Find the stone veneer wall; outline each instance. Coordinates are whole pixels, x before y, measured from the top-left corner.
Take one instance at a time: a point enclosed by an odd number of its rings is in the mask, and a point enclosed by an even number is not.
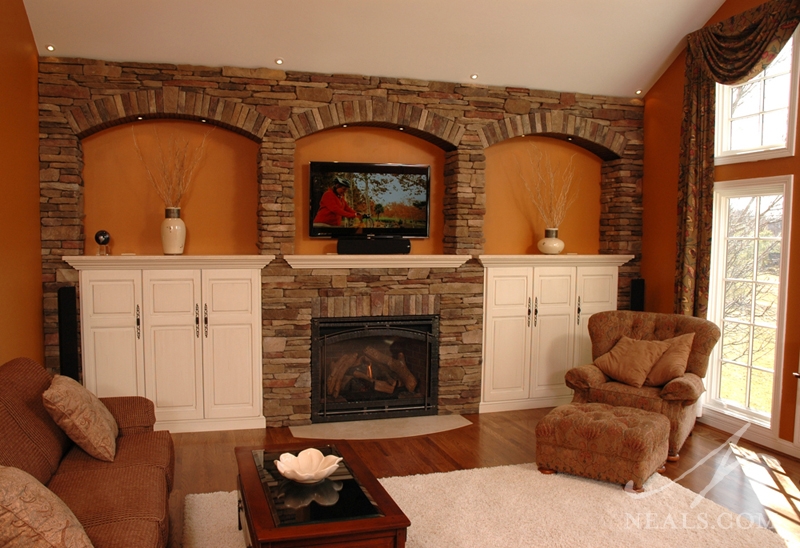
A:
[[[602,157],[600,253],[632,254],[637,258],[620,268],[620,308],[628,307],[630,279],[638,276],[641,246],[641,181],[643,166],[643,107],[629,99],[556,92],[369,76],[317,74],[274,70],[114,62],[61,58],[41,58],[39,67],[41,212],[46,366],[58,370],[57,288],[77,283],[77,273],[62,262],[63,255],[83,255],[83,192],[81,139],[103,129],[144,118],[201,119],[246,136],[259,143],[259,246],[262,252],[279,256],[263,271],[264,365],[265,412],[271,425],[307,422],[310,411],[310,319],[316,299],[338,297],[357,303],[376,290],[388,297],[411,294],[438,296],[444,337],[440,375],[440,404],[446,412],[475,412],[480,398],[480,373],[483,271],[475,259],[458,269],[430,269],[423,279],[414,269],[294,270],[281,259],[294,252],[294,153],[296,140],[318,131],[348,124],[400,128],[445,149],[444,253],[476,256],[482,252],[483,238],[485,148],[506,139],[535,134],[570,140]]]

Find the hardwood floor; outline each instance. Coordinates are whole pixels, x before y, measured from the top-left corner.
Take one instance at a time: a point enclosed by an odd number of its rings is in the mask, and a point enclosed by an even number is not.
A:
[[[743,455],[738,458],[728,450],[728,434],[698,423],[682,450],[680,462],[668,464],[665,476],[678,481],[681,485],[761,524],[769,524],[771,516],[778,529],[795,529],[796,539],[800,539],[800,460],[777,454],[743,441],[738,444]],[[474,424],[456,430],[420,437],[349,442],[377,477],[410,475],[535,462],[535,426],[550,408],[464,416]],[[170,498],[170,548],[180,548],[182,539],[184,498],[187,494],[234,490],[236,486],[236,467],[233,448],[239,446],[258,446],[296,441],[288,428],[269,428],[265,430],[252,430],[173,434],[176,452],[175,486]],[[718,472],[724,476],[708,490]],[[775,515],[774,508],[784,516]]]

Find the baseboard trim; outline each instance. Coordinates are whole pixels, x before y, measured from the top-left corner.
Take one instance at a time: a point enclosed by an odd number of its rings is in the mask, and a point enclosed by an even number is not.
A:
[[[479,405],[479,413],[488,413],[497,412],[554,407],[572,402],[572,395],[554,397],[529,399],[516,401],[496,402],[481,402]]]
[[[167,430],[171,433],[203,432],[210,431],[253,429],[262,429],[266,428],[266,420],[264,416],[259,417],[222,419],[207,419],[172,421],[157,421],[154,426],[154,430]]]
[[[755,424],[751,423],[748,429],[743,433],[742,438],[751,442],[795,458],[800,458],[800,448],[788,441],[777,437],[771,430]],[[696,420],[701,423],[731,434],[736,432],[746,424],[746,421],[732,417],[708,407],[703,408],[703,416]]]

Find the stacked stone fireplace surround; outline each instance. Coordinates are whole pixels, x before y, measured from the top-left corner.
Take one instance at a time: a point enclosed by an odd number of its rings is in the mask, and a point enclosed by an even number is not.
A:
[[[247,137],[260,144],[257,184],[259,188],[258,245],[262,253],[278,256],[262,271],[264,412],[269,426],[305,424],[310,420],[310,371],[311,317],[440,314],[439,413],[476,413],[480,399],[482,340],[483,268],[477,257],[483,252],[485,148],[507,139],[530,134],[568,140],[595,153],[603,160],[601,187],[600,254],[634,254],[635,259],[620,268],[620,308],[628,308],[630,279],[638,277],[641,252],[641,182],[643,167],[643,108],[637,100],[570,93],[369,76],[304,73],[261,68],[209,67],[40,57],[39,67],[41,228],[43,269],[45,353],[48,370],[59,371],[57,289],[77,284],[78,274],[62,261],[63,256],[84,254],[82,155],[81,139],[101,130],[140,119],[168,118],[206,121]],[[346,124],[400,129],[440,146],[445,152],[444,255],[465,255],[466,263],[457,268],[292,268],[285,259],[294,253],[294,150],[298,138]]]

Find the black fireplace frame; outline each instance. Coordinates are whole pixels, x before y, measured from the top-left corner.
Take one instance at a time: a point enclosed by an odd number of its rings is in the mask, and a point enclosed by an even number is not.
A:
[[[311,355],[311,417],[312,423],[334,422],[399,417],[434,415],[438,414],[439,324],[439,315],[406,315],[404,316],[374,316],[327,318],[312,318],[311,323],[312,336]],[[405,337],[426,341],[428,349],[428,377],[425,381],[425,393],[419,397],[406,400],[398,399],[372,400],[367,407],[362,403],[348,403],[330,402],[326,396],[325,376],[325,367],[319,366],[325,358],[323,354],[323,343],[326,338],[339,340],[361,336],[393,336],[401,333]],[[409,326],[426,325],[428,331],[424,332],[418,329],[410,330]],[[338,330],[334,333],[325,333],[331,329]]]

